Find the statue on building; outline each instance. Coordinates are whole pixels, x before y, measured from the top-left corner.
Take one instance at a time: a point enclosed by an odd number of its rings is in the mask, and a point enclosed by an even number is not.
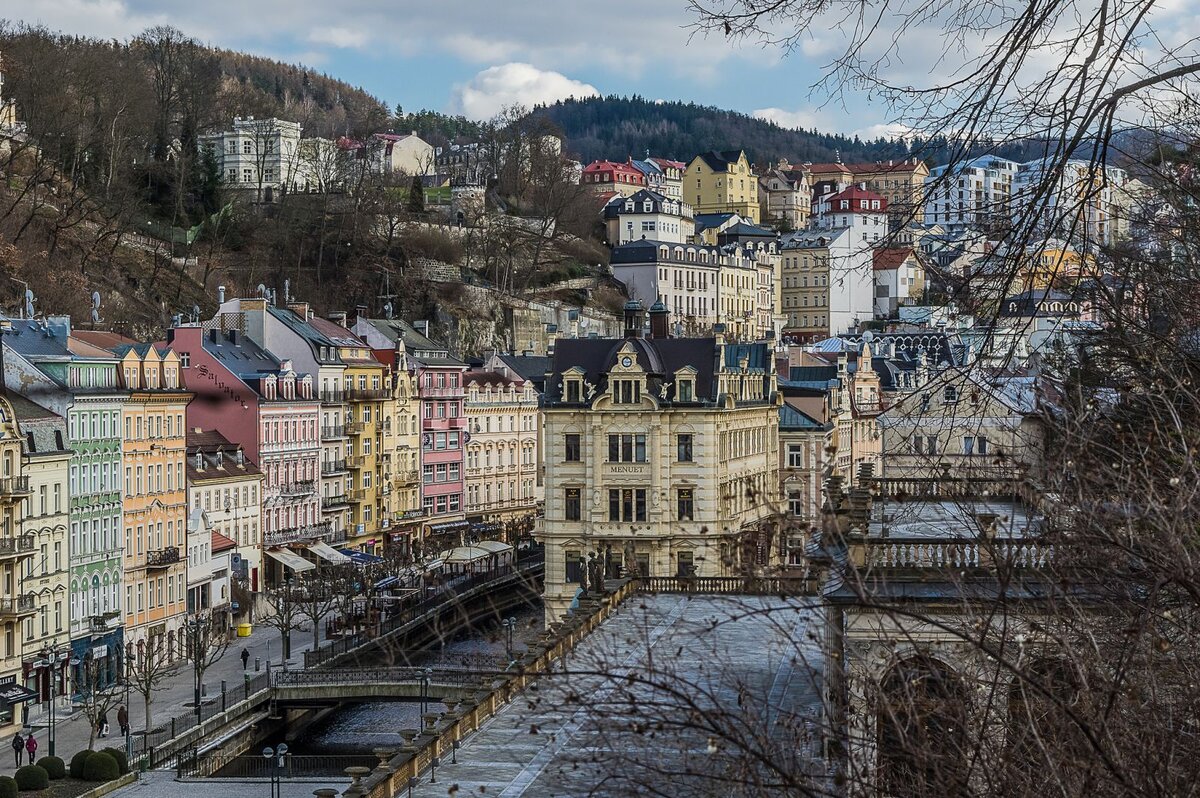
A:
[[[603,563],[595,551],[589,554],[588,568],[589,572],[588,579],[591,592],[597,595],[605,595],[604,576],[602,572]]]

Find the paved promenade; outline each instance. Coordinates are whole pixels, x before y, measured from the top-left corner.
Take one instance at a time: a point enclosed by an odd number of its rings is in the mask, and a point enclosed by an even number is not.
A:
[[[244,673],[240,656],[243,647],[250,651],[249,670],[254,674],[255,658],[259,659],[264,670],[269,659],[273,668],[282,666],[280,632],[265,625],[257,625],[249,638],[234,638],[224,656],[205,673],[204,681],[208,698],[219,700],[221,681],[225,679],[231,689],[244,683]],[[183,663],[178,673],[165,680],[155,694],[151,710],[155,725],[187,712],[193,699],[193,672],[189,663]],[[64,720],[59,716],[55,725],[56,754],[67,762],[74,753],[87,747],[89,736],[88,722],[81,711]],[[292,632],[292,665],[299,667],[304,651],[312,649],[312,632],[308,628]],[[144,699],[131,689],[128,702],[131,726],[134,734],[145,729]],[[118,731],[115,706],[108,714],[110,737],[96,740],[96,747],[124,747]],[[44,714],[35,719],[34,733],[39,743],[38,756],[49,754],[49,732]],[[0,758],[0,773],[10,774],[15,770],[9,746],[10,738],[5,738],[0,744],[5,757]]]

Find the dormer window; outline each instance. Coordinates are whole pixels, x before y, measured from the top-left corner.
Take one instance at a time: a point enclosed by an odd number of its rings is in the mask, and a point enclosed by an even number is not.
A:
[[[682,379],[677,380],[676,395],[676,401],[681,402],[690,402],[694,401],[694,382],[690,379]]]
[[[195,470],[199,471],[203,471],[205,467],[204,459],[202,453],[198,452],[195,456]]]
[[[640,404],[641,400],[640,395],[640,389],[641,385],[639,380],[629,379],[614,380],[613,395],[614,404]]]
[[[577,403],[581,402],[582,392],[582,388],[580,380],[576,379],[568,379],[565,383],[565,401],[569,403]]]
[[[954,386],[945,386],[943,393],[943,402],[949,404],[956,403],[959,398],[958,388]]]
[[[653,208],[652,201],[648,200],[643,202],[643,212],[648,213],[652,212]]]

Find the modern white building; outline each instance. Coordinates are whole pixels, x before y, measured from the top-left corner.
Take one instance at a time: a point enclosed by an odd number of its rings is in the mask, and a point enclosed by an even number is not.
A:
[[[935,167],[925,181],[925,207],[924,220],[927,225],[940,225],[947,233],[957,233],[970,229],[987,229],[1010,218],[1013,183],[1019,168],[1019,163],[993,156],[983,156],[962,163]]]
[[[647,239],[682,244],[688,242],[694,234],[695,224],[692,206],[677,199],[673,199],[653,190],[644,189],[628,197],[615,196],[605,205],[602,212],[605,221],[608,240],[611,245],[616,246],[643,239]]]
[[[1053,159],[1040,159],[1020,164],[1013,180],[1012,218],[1015,225],[1030,227],[1064,239],[1085,250],[1099,244],[1111,244],[1118,238],[1128,222],[1123,217],[1127,201],[1124,189],[1129,180],[1127,172],[1120,168],[1078,160],[1071,160],[1059,167],[1054,166]]]

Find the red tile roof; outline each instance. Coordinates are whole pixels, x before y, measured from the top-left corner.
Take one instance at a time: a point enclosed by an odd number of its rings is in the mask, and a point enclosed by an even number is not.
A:
[[[873,270],[888,270],[898,268],[914,251],[910,248],[893,247],[891,248],[882,248],[873,250]]]
[[[219,532],[214,530],[211,534],[211,551],[214,553],[231,549],[236,548],[237,544],[235,541]]]

